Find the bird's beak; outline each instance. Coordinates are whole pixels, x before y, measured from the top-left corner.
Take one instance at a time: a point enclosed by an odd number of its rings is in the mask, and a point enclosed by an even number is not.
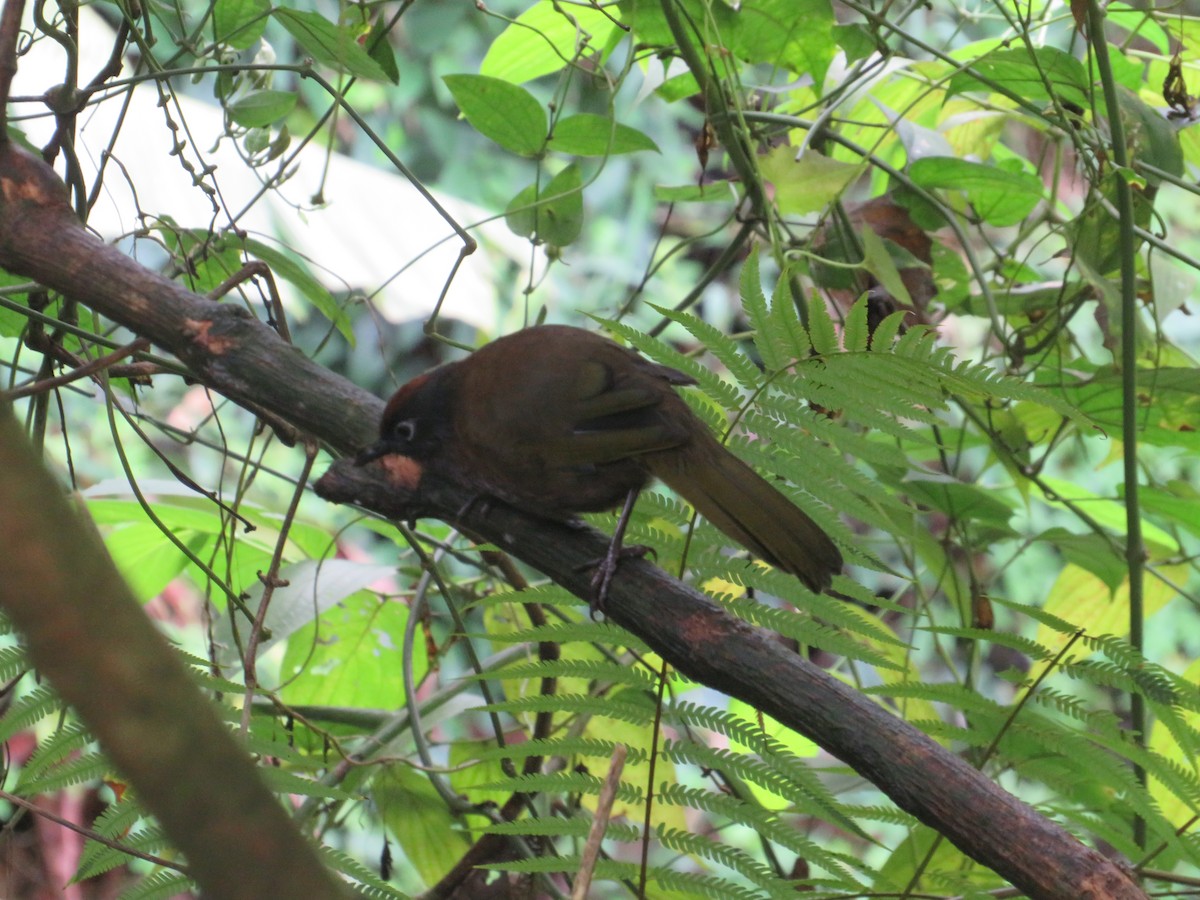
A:
[[[396,452],[395,448],[387,441],[382,439],[362,450],[355,458],[354,465],[360,467],[370,462],[390,453]]]

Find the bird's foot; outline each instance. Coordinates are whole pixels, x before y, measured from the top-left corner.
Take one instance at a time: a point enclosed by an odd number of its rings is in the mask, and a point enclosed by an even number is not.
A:
[[[590,615],[594,620],[598,612],[603,614],[611,582],[622,559],[630,558],[643,558],[650,554],[657,560],[657,553],[653,548],[643,545],[634,545],[624,546],[615,540],[610,545],[606,554],[602,557],[579,566],[576,570],[594,569],[590,584],[591,597],[589,603]]]

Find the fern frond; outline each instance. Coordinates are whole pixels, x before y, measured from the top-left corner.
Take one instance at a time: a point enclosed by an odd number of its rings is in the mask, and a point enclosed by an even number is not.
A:
[[[1057,652],[1040,644],[1036,641],[1017,634],[988,629],[954,626],[943,626],[930,625],[922,627],[921,631],[994,644],[1015,650],[1031,659],[1040,661],[1053,658]]]
[[[740,295],[743,307],[754,333],[753,341],[768,373],[779,371],[790,363],[786,342],[781,340],[773,325],[768,304],[762,287],[757,246],[753,246],[743,266],[739,281]]]
[[[1025,614],[1039,623],[1062,635],[1073,635],[1081,630],[1079,626],[1044,610],[1039,607],[1021,603],[999,596],[990,596],[991,601],[1013,610]]]
[[[497,781],[474,785],[473,789],[483,791],[492,790],[517,791],[531,793],[566,793],[598,796],[604,781],[601,777],[578,771],[563,771],[550,773],[523,773]],[[623,782],[618,787],[616,796],[625,803],[638,804],[644,802],[644,793],[640,786]]]
[[[852,305],[845,317],[842,336],[844,351],[849,352],[859,352],[866,351],[872,342],[872,336],[868,326],[868,295],[864,292]]]
[[[653,720],[654,711],[650,704],[638,704],[605,696],[601,697],[577,694],[556,694],[551,696],[535,695],[507,700],[503,702],[473,707],[476,711],[506,713],[516,716],[541,712],[606,717],[637,724],[648,724]]]
[[[393,887],[369,869],[342,851],[323,845],[319,849],[319,855],[328,867],[354,880],[360,895],[381,900],[408,900],[409,896]]]
[[[491,747],[478,752],[473,757],[480,762],[495,759],[521,760],[531,756],[540,756],[548,758],[590,758],[611,759],[617,742],[612,741],[574,737],[535,739],[502,747]],[[635,747],[627,747],[626,764],[637,764],[645,761],[649,756],[645,750]]]
[[[656,829],[656,835],[662,844],[668,848],[717,862],[754,884],[768,896],[782,900],[793,900],[796,892],[795,885],[781,880],[766,866],[756,861],[743,851],[703,836],[659,825]]]
[[[1103,687],[1115,688],[1126,693],[1138,693],[1155,703],[1184,705],[1185,701],[1175,690],[1172,682],[1148,665],[1145,669],[1127,668],[1125,664],[1091,659],[1063,663],[1060,668],[1063,674]],[[1191,697],[1188,706],[1195,706],[1196,700]]]
[[[122,849],[126,847],[148,854],[158,854],[171,845],[160,826],[155,825],[129,834],[120,839],[120,846],[112,847],[89,840],[86,844],[74,877],[74,881],[82,881],[130,862],[131,856]]]
[[[1116,714],[1108,710],[1092,710],[1083,699],[1075,695],[1062,692],[1050,685],[1042,684],[1030,698],[1033,703],[1055,710],[1073,719],[1098,732],[1116,735],[1121,731],[1121,723]]]
[[[468,609],[506,603],[535,603],[547,606],[576,605],[579,601],[574,595],[555,584],[548,583],[528,587],[521,590],[500,590],[472,599],[466,607]]]
[[[642,653],[649,653],[649,647],[625,630],[611,623],[581,620],[533,627],[510,633],[467,633],[467,637],[489,640],[495,643],[532,644],[547,642],[564,644],[577,641],[627,647]]]
[[[31,667],[24,647],[19,644],[0,648],[0,681],[7,682],[14,680]]]
[[[116,838],[131,831],[137,822],[145,817],[146,813],[136,801],[133,792],[127,790],[118,801],[107,806],[93,822],[92,827],[98,834],[110,838]]]
[[[37,748],[27,761],[23,769],[23,778],[32,779],[40,776],[46,769],[59,763],[67,757],[91,743],[93,739],[82,722],[74,721],[57,730],[40,742]]]
[[[1174,705],[1200,712],[1200,699],[1193,685],[1169,670],[1147,659],[1125,639],[1114,635],[1098,635],[1084,634],[1081,639],[1085,645],[1102,653],[1115,663],[1118,669],[1127,673],[1132,687],[1121,688],[1141,693],[1153,702]],[[1095,668],[1094,660],[1070,664],[1071,667],[1086,672],[1090,665]],[[1103,666],[1106,673],[1111,670]]]
[[[624,323],[597,318],[608,330],[620,337],[652,360],[679,370],[694,379],[701,390],[725,410],[735,410],[741,405],[741,395],[734,386],[696,360],[680,353],[668,345],[651,337]]]
[[[1041,781],[1059,792],[1064,798],[1085,808],[1098,809],[1112,802],[1111,797],[1134,795],[1140,791],[1130,768],[1121,758],[1102,746],[1095,735],[1088,737],[1050,723],[1044,718],[1025,711],[1010,725],[999,743],[998,754],[1025,777]],[[1104,784],[1109,793],[1102,799],[1097,793],[1098,784]]]
[[[358,799],[354,794],[331,785],[322,784],[314,780],[302,777],[290,771],[269,766],[258,766],[258,773],[273,792],[349,801]]]
[[[742,352],[736,343],[723,331],[691,313],[650,304],[657,311],[665,317],[681,325],[704,345],[705,349],[716,357],[722,365],[736,380],[743,391],[752,392],[758,389],[763,383],[763,374],[753,361]]]
[[[908,316],[907,310],[897,310],[886,317],[876,328],[872,336],[871,349],[882,352],[890,350]]]
[[[166,900],[186,893],[193,887],[193,883],[185,876],[177,872],[163,870],[152,874],[122,892],[118,900]]]
[[[53,713],[59,712],[65,708],[64,702],[49,685],[39,685],[27,694],[15,701],[0,721],[0,743],[7,742],[16,734],[31,727],[43,718]]]
[[[735,440],[730,442],[735,453],[754,465],[760,471],[768,471],[801,488],[824,503],[815,509],[811,502],[800,504],[811,516],[845,543],[850,543],[850,533],[831,510],[870,522],[880,521],[876,508],[880,503],[903,506],[889,494],[881,495],[878,484],[848,462],[840,447],[836,450],[797,436],[797,424],[780,420],[759,410],[748,412],[745,425],[763,439],[758,441]],[[775,484],[783,493],[790,494],[782,484]],[[773,404],[773,399],[764,403],[764,409]]]
[[[566,818],[557,816],[521,819],[509,822],[491,823],[480,830],[492,834],[549,837],[564,837],[580,839],[586,838],[592,826],[592,821],[584,815],[577,815]],[[621,843],[632,843],[641,840],[641,829],[631,824],[609,820],[605,830],[605,839]]]
[[[852,855],[833,852],[812,842],[773,812],[755,803],[728,795],[682,785],[663,783],[658,794],[659,801],[718,814],[732,822],[748,826],[763,837],[802,856],[831,873],[848,878],[847,869],[866,870]],[[840,810],[827,808],[827,804],[813,802],[813,798],[795,790],[773,767],[748,755],[702,747],[688,742],[676,741],[664,746],[664,754],[673,761],[711,767],[758,785],[792,803],[795,811],[808,813],[846,828],[850,832],[869,840],[861,828]]]
[[[853,606],[826,594],[812,594],[793,577],[776,569],[768,570],[760,568],[730,567],[721,574],[728,580],[747,587],[751,587],[787,601],[806,613],[839,630],[882,645],[907,646],[895,634]]]
[[[48,793],[85,782],[101,780],[111,769],[111,763],[98,751],[93,751],[61,762],[42,771],[35,777],[26,777],[24,772],[16,792],[23,796],[31,796],[41,793]]]
[[[223,693],[235,696],[240,696],[244,694],[246,689],[244,684],[221,676],[212,671],[213,665],[211,661],[176,647],[176,652],[180,655],[187,666],[194,681],[201,689],[215,693]]]
[[[758,601],[744,598],[724,597],[721,605],[743,620],[797,641],[804,646],[821,649],[832,654],[863,662],[879,668],[903,671],[903,667],[898,665],[886,656],[878,652],[854,633],[847,633],[790,610],[772,607]],[[888,636],[881,642],[903,646],[894,636]],[[876,630],[867,624],[866,629]]]
[[[872,821],[911,828],[916,827],[919,823],[915,817],[895,807],[888,806],[847,804],[842,807],[845,814],[855,820]]]
[[[1185,717],[1180,715],[1178,709],[1172,706],[1166,706],[1159,704],[1151,704],[1157,727],[1165,727],[1171,735],[1179,749],[1183,758],[1195,761],[1200,758],[1200,733]]]
[[[716,875],[690,872],[679,872],[661,867],[650,867],[648,878],[664,890],[685,892],[715,900],[761,900],[761,892]],[[578,871],[581,861],[579,854],[550,857],[539,857],[487,864],[488,870],[536,874],[572,874]],[[638,863],[610,860],[598,860],[594,872],[594,881],[628,881],[636,884],[641,874]]]
[[[872,353],[851,356],[841,355],[806,361],[797,365],[794,371],[780,377],[773,384],[784,393],[828,409],[842,411],[846,419],[909,443],[922,443],[919,433],[906,423],[913,421],[935,424],[939,419],[934,413],[926,409],[902,381],[911,374],[896,371],[899,366],[878,366]],[[930,393],[924,400],[937,403],[934,408],[945,407],[945,400]],[[867,365],[857,365],[860,359],[872,360]],[[833,367],[828,364],[831,360],[839,360]]]
[[[787,348],[784,355],[790,365],[798,360],[804,359],[811,355],[813,350],[808,331],[800,321],[798,304],[792,293],[790,274],[785,270],[776,283],[772,296],[770,321],[771,325],[770,337]]]
[[[623,665],[603,660],[559,659],[534,662],[519,662],[483,673],[464,676],[466,680],[556,678],[579,678],[602,683],[624,684],[640,690],[653,691],[657,688],[658,679],[656,674],[638,666]]]
[[[811,297],[808,307],[808,326],[807,333],[815,355],[820,356],[829,356],[838,353],[841,348],[837,336],[835,323],[823,298],[819,295],[814,293]]]
[[[789,784],[788,790],[793,791],[797,802],[815,802],[825,815],[845,821],[847,829],[855,832],[858,828],[839,811],[839,805],[829,790],[804,762],[779,741],[763,732],[759,725],[727,711],[680,701],[669,710],[671,720],[682,724],[704,728],[736,741],[780,773]]]

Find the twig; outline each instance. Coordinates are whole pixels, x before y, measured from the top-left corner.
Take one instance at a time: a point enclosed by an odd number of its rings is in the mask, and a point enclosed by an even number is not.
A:
[[[38,806],[30,801],[4,790],[0,789],[0,798],[59,825],[84,837],[116,850],[125,855],[143,860],[185,874],[189,871],[187,867],[177,862],[147,853],[109,838],[92,829],[85,827]]]
[[[131,355],[149,349],[151,344],[146,338],[139,338],[114,351],[55,377],[34,381],[15,388],[4,395],[11,401],[20,398],[49,392],[72,382],[92,375]]]
[[[626,746],[618,743],[614,748],[610,763],[610,767],[599,793],[596,812],[585,844],[578,875],[571,896],[573,900],[586,900],[599,854],[602,840],[605,834],[620,781],[627,752]]]
[[[7,118],[7,109],[12,80],[16,72],[16,50],[24,8],[24,0],[7,0],[0,15],[0,148],[9,144]]]

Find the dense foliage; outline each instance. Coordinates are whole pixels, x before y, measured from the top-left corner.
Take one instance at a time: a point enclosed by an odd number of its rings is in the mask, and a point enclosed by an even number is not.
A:
[[[1166,896],[1198,875],[1197,577],[1200,386],[1190,299],[1197,277],[1195,101],[1188,91],[1200,19],[1121,4],[947,7],[796,0],[624,0],[611,4],[398,4],[305,10],[222,1],[101,7],[126,70],[78,73],[78,48],[104,28],[69,5],[30,26],[35,45],[63,43],[71,75],[49,100],[82,91],[48,124],[38,103],[13,103],[12,130],[50,146],[82,218],[121,196],[103,234],[201,294],[215,289],[273,322],[286,322],[299,349],[378,392],[465,347],[542,318],[593,325],[697,379],[692,406],[759,470],[772,472],[841,545],[850,564],[829,598],[729,552],[721,535],[663,492],[642,497],[630,534],[736,614],[768,628],[1082,837],[1129,861]],[[672,672],[615,625],[590,620],[581,600],[485,553],[436,520],[409,527],[330,507],[306,493],[304,454],[223,398],[189,382],[179,362],[139,350],[135,365],[64,386],[46,380],[130,340],[93,315],[12,277],[0,291],[0,342],[11,388],[42,385],[17,397],[30,434],[79,493],[118,565],[193,664],[197,677],[335,866],[374,897],[404,896],[440,883],[483,832],[523,836],[519,852],[487,860],[493,872],[530,873],[538,896],[568,895],[615,745],[629,749],[591,896],[769,896],[976,895],[1005,885],[803,738]],[[0,725],[14,764],[3,790],[28,799],[87,785],[106,800],[78,864],[80,880],[124,866],[125,898],[165,896],[184,887],[167,840],[48,685],[39,684],[15,638],[0,666],[15,695]],[[478,234],[489,260],[484,285],[438,309],[443,283],[391,285],[438,244],[448,281],[465,234]],[[352,178],[345,154],[442,191],[395,208]],[[147,93],[157,111],[162,148],[88,120]],[[188,124],[199,96],[221,105],[220,142],[257,181],[226,190],[227,166]],[[138,167],[135,149],[165,161],[187,182],[179,197]],[[344,244],[304,242],[305,229],[332,221]],[[229,281],[250,262],[266,263],[274,277]],[[264,630],[240,611],[269,601]],[[127,845],[161,858],[130,862]],[[244,217],[276,202],[247,232]]]

